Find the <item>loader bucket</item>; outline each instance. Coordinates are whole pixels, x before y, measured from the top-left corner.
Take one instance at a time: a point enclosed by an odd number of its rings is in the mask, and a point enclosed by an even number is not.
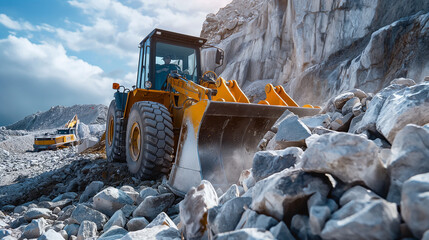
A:
[[[202,100],[185,110],[175,161],[169,179],[168,184],[175,194],[185,195],[191,187],[198,186],[203,179],[210,181],[216,189],[226,190],[230,185],[237,182],[242,170],[251,168],[254,154],[257,150],[257,146],[259,142],[285,110],[289,110],[299,116],[316,115],[320,109],[303,108],[240,103],[210,101]]]

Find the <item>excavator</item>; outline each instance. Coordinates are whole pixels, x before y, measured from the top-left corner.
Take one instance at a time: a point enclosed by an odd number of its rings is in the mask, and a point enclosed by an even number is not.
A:
[[[168,186],[174,193],[184,196],[191,187],[199,185],[202,179],[210,181],[215,188],[225,189],[237,182],[242,170],[250,168],[259,141],[287,109],[299,116],[310,116],[319,113],[320,108],[309,105],[299,106],[285,91],[282,86],[274,87],[271,83],[265,87],[266,99],[252,104],[239,86],[236,80],[225,80],[212,71],[202,72],[201,59],[201,49],[210,48],[216,51],[215,58],[216,65],[221,66],[224,60],[224,53],[222,49],[206,44],[206,39],[159,29],[155,29],[139,43],[140,53],[136,85],[130,89],[113,82],[113,87],[116,91],[109,107],[106,125],[106,156],[109,161],[126,161],[130,172],[140,179],[157,179],[164,175],[168,176]]]
[[[65,124],[63,128],[57,129],[56,134],[52,134],[46,133],[44,135],[35,137],[33,147],[34,151],[38,152],[44,150],[55,150],[59,148],[63,148],[78,144],[77,131],[79,123],[79,120],[76,114],[74,117]]]

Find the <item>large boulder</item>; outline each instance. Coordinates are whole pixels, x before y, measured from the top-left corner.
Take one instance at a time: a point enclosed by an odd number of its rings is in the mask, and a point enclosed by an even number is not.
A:
[[[139,204],[147,197],[151,196],[155,196],[159,195],[158,191],[150,187],[148,187],[140,191],[139,196],[137,199],[137,203]]]
[[[408,124],[424,125],[429,122],[429,83],[421,84],[406,88],[396,92],[387,98],[381,110],[376,122],[377,130],[384,135],[389,142],[392,143],[397,133]]]
[[[42,234],[38,239],[39,240],[64,240],[64,238],[61,234],[57,232],[53,229],[49,229],[49,230]]]
[[[271,232],[269,231],[256,228],[247,228],[234,231],[219,234],[214,237],[214,240],[221,240],[236,239],[257,240],[266,240],[275,239]]]
[[[186,238],[198,238],[203,236],[206,234],[207,226],[207,214],[209,209],[218,205],[218,197],[213,187],[209,181],[203,180],[199,186],[191,188],[186,195],[184,199],[180,204],[180,221],[183,225],[183,230]]]
[[[164,225],[169,227],[177,229],[177,227],[175,224],[169,217],[166,213],[162,212],[151,222],[146,226],[146,228],[150,228],[156,226]]]
[[[372,99],[370,103],[367,107],[367,110],[363,116],[361,121],[355,124],[353,133],[362,133],[368,130],[373,132],[377,131],[376,123],[381,110],[387,98],[396,92],[400,90],[405,88],[407,86],[396,84],[387,87],[382,90],[375,95]]]
[[[93,198],[93,204],[95,209],[109,216],[112,216],[116,211],[120,209],[124,206],[128,204],[130,205],[133,204],[133,199],[130,198],[126,193],[121,190],[117,189],[113,187],[109,187],[96,194]]]
[[[104,232],[108,231],[111,227],[115,226],[124,227],[126,222],[126,219],[122,211],[121,210],[117,210],[107,222],[104,226],[103,229]]]
[[[100,240],[114,240],[119,239],[126,235],[129,232],[123,228],[119,226],[114,226],[110,228],[106,231],[97,239]]]
[[[148,228],[149,227],[147,227],[141,230],[130,232],[129,232],[124,236],[119,240],[136,240],[147,239],[178,240],[182,240],[181,235],[179,231],[175,228],[166,226],[167,225],[158,225],[156,226]]]
[[[100,181],[93,181],[87,186],[86,187],[84,191],[80,197],[79,202],[85,202],[87,201],[102,189],[104,185],[104,183]]]
[[[295,240],[295,238],[294,238],[286,224],[282,221],[280,221],[277,225],[271,228],[270,231],[274,237],[275,239],[282,240]]]
[[[402,188],[401,209],[401,214],[404,220],[415,237],[422,238],[425,231],[429,229],[429,207],[428,209],[429,201],[429,173],[417,175],[411,178],[404,183]]]
[[[29,238],[27,239],[33,238],[37,238],[42,234],[45,232],[46,222],[46,220],[42,218],[38,218],[40,219],[33,219],[30,224],[25,227],[23,232],[22,235],[25,238]]]
[[[279,123],[277,132],[273,139],[268,142],[266,149],[269,150],[276,150],[283,149],[287,147],[295,146],[299,147],[301,146],[305,146],[305,139],[310,136],[311,136],[311,132],[307,126],[302,122],[300,120],[297,116],[292,113],[290,113]]]
[[[259,214],[256,212],[250,209],[246,209],[237,225],[235,229],[236,230],[247,228],[255,228],[268,230],[278,224],[277,220],[269,216],[263,214]]]
[[[25,211],[24,217],[26,221],[30,221],[33,219],[41,218],[41,217],[45,218],[49,218],[51,216],[52,212],[51,210],[44,208],[30,208],[26,213]]]
[[[334,213],[326,224],[320,236],[324,239],[396,239],[399,237],[400,221],[400,217],[395,204],[381,199],[369,200],[371,201],[361,200],[352,200]]]
[[[248,197],[237,197],[225,203],[224,205],[211,208],[208,212],[208,223],[210,227],[212,233],[216,234],[231,231],[235,229],[246,207],[250,205],[252,200]]]
[[[97,230],[101,230],[108,219],[107,216],[102,213],[98,211],[88,207],[80,203],[72,213],[71,216],[71,221],[80,224],[85,220],[90,221],[95,223],[97,227]]]
[[[295,215],[294,215],[291,221],[291,230],[298,239],[318,239],[318,237],[313,234],[311,230],[309,217],[307,215],[297,214]]]
[[[312,173],[307,173],[300,170],[296,170],[290,171],[286,169],[267,178],[258,182],[253,189],[252,201],[251,208],[259,213],[274,217],[278,220],[285,220],[286,223],[289,223],[294,214],[303,212],[307,212],[307,199],[318,192],[323,196],[326,197],[331,189],[331,184],[326,176],[322,174]]]
[[[345,183],[363,183],[371,189],[378,193],[383,193],[387,177],[386,170],[378,155],[379,150],[373,141],[369,140],[362,136],[346,133],[332,133],[319,136],[315,135],[307,141],[308,148],[303,155],[303,169],[323,173],[328,173],[335,176]]]
[[[372,199],[382,199],[381,197],[374,193],[370,190],[358,185],[351,188],[344,193],[341,197],[339,202],[342,207],[351,201],[356,200],[360,200],[369,201]]]
[[[302,149],[297,147],[290,147],[283,150],[278,150],[260,151],[255,153],[253,160],[252,175],[256,181],[261,180],[273,174],[281,171],[284,169],[292,167],[298,162],[300,162],[302,154],[304,153]]]
[[[239,187],[235,184],[234,184],[230,186],[226,192],[219,197],[219,205],[221,205],[229,201],[230,200],[240,196],[240,192]]]
[[[429,172],[429,125],[422,127],[413,124],[409,124],[399,131],[394,140],[391,149],[390,161],[388,165],[388,170],[390,177],[390,186],[387,200],[400,204],[402,184],[411,177],[418,174]]]
[[[97,225],[93,222],[84,220],[80,225],[77,236],[77,240],[84,240],[90,238],[96,237],[97,235]]]
[[[312,131],[314,128],[319,127],[328,127],[329,124],[331,119],[330,120],[330,116],[327,114],[318,114],[320,115],[310,116],[300,118],[301,122],[302,122]]]
[[[145,228],[149,223],[146,219],[147,218],[141,217],[137,217],[135,218],[131,218],[133,219],[129,220],[126,226],[127,226],[128,231],[137,231]]]
[[[161,194],[157,196],[150,196],[146,197],[142,203],[135,209],[133,213],[133,217],[145,217],[151,220],[155,218],[159,213],[164,212],[172,205],[175,199],[175,198],[174,194],[170,193],[164,193],[166,194]]]

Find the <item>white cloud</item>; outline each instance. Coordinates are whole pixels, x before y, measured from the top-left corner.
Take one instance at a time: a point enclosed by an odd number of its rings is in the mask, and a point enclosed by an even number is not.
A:
[[[42,30],[51,32],[55,31],[53,27],[47,24],[38,25],[34,26],[34,25],[26,21],[16,21],[4,14],[0,14],[0,24],[1,24],[10,29],[15,30],[22,31],[20,30],[35,31],[40,31]]]
[[[35,110],[45,110],[54,105],[68,105],[90,103],[102,103],[107,104],[112,97],[113,93],[111,86],[115,79],[107,77],[103,70],[82,60],[72,56],[68,56],[66,51],[60,43],[55,45],[48,43],[34,44],[27,39],[10,35],[7,39],[0,39],[0,80],[5,83],[5,87],[0,88],[0,102],[9,103],[0,105],[0,116],[7,119],[9,115],[17,115],[21,117],[35,112]]]
[[[148,33],[156,27],[179,32],[199,36],[201,28],[207,14],[211,12],[215,12],[221,7],[223,7],[232,0],[207,1],[197,0],[184,1],[170,0],[165,1],[145,0],[132,0],[128,1],[128,5],[117,0],[71,0],[67,2],[72,6],[82,9],[83,12],[89,16],[91,24],[82,26],[79,29],[70,31],[62,29],[57,30],[58,35],[62,40],[66,42],[66,46],[76,51],[88,50],[109,51],[116,54],[123,59],[129,59],[129,64],[134,65],[137,58],[137,45]],[[138,4],[139,7],[130,7]]]

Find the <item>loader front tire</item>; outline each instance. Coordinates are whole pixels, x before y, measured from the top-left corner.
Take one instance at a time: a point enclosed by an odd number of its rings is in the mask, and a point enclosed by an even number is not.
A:
[[[110,162],[116,161],[119,162],[124,162],[125,160],[125,129],[123,117],[123,111],[117,109],[115,100],[112,100],[109,107],[107,116],[106,125],[106,138],[105,143],[107,160]]]
[[[144,101],[134,103],[131,109],[127,123],[126,140],[126,158],[129,171],[139,179],[157,179],[164,175],[166,175],[170,172],[172,164],[172,155],[174,150],[173,129],[172,121],[170,114],[165,106],[156,102]]]

